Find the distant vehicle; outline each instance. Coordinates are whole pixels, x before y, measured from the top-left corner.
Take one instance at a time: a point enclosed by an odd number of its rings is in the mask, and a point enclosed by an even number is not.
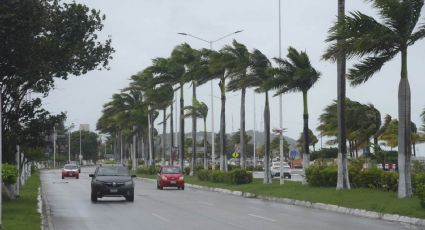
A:
[[[157,176],[157,189],[161,189],[161,190],[165,187],[176,187],[180,189],[184,190],[185,184],[184,180],[184,176],[180,169],[180,167],[176,166],[162,166]]]
[[[79,173],[81,173],[81,169],[80,164],[78,161],[69,161],[68,164],[73,164],[77,166],[78,168]]]
[[[74,178],[79,179],[79,175],[78,166],[74,164],[66,164],[62,170],[62,179],[64,179],[66,177],[76,177]]]
[[[90,177],[92,177],[91,186],[91,201],[96,202],[98,198],[107,197],[118,197],[123,196],[128,201],[134,202],[134,187],[135,187],[133,179],[137,175],[130,175],[128,169],[121,165],[108,165],[104,166],[98,166],[96,169],[94,174],[89,174]]]
[[[280,175],[280,162],[272,162],[272,165],[270,169],[271,171],[272,176],[277,177],[281,176]],[[286,178],[291,179],[291,170],[289,165],[287,164],[289,163],[284,162],[283,165],[283,177]]]

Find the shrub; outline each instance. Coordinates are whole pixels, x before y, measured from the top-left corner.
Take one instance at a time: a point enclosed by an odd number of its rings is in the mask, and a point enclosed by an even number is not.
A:
[[[158,173],[160,169],[160,166],[139,166],[136,171],[136,173],[152,175],[154,175]]]
[[[190,173],[190,167],[185,167],[184,169],[184,173],[185,175],[189,175]]]
[[[246,184],[251,183],[253,179],[252,174],[252,173],[245,170],[239,169],[234,169],[234,170],[226,172],[217,170],[211,171],[213,170],[202,170],[198,171],[197,175],[200,181],[208,181],[217,183],[236,184]]]
[[[17,169],[15,165],[12,165],[5,163],[3,164],[2,165],[2,179],[4,184],[8,185],[15,184],[17,180]]]
[[[425,208],[425,184],[421,184],[423,183],[419,184],[418,184],[416,188],[416,194],[418,197],[420,201],[420,204],[422,208]]]
[[[350,181],[352,187],[361,188],[367,188],[378,189],[386,191],[396,191],[398,184],[398,174],[395,172],[386,172],[380,169],[374,168],[359,170],[357,165],[350,165],[349,169],[349,173]],[[319,187],[332,187],[336,186],[338,170],[336,165],[329,166],[319,165],[314,165],[309,167],[306,171],[306,178],[309,185]],[[425,175],[421,180],[425,182]]]

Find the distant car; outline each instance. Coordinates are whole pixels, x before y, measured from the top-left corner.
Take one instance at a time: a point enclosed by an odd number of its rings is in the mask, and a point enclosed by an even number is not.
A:
[[[157,176],[157,189],[161,189],[161,190],[165,187],[176,187],[183,190],[184,190],[185,185],[183,172],[182,174],[180,167],[176,166],[162,166]]]
[[[280,162],[272,162],[272,165],[270,169],[271,171],[271,175],[275,177],[280,177]],[[283,168],[283,177],[286,178],[291,179],[291,170],[289,165],[285,162],[284,161]]]
[[[91,201],[96,202],[98,198],[107,197],[118,197],[123,196],[128,201],[134,202],[134,191],[135,185],[133,179],[137,175],[130,175],[128,170],[125,166],[119,165],[106,165],[102,166],[98,166],[96,169],[94,174],[89,174],[90,177],[92,177],[91,186]]]
[[[76,177],[74,178],[79,179],[79,175],[78,166],[74,164],[67,164],[63,167],[62,172],[62,179],[64,179],[66,177]]]
[[[81,173],[81,169],[80,164],[78,161],[69,161],[68,164],[73,164],[77,166],[78,168],[79,173]]]

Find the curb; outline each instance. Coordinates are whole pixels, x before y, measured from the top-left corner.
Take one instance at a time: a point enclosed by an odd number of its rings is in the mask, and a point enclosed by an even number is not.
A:
[[[425,219],[416,218],[414,217],[402,216],[395,214],[390,214],[371,211],[360,209],[348,208],[335,205],[326,204],[322,203],[316,203],[286,198],[282,198],[266,196],[259,195],[252,193],[239,191],[235,191],[226,189],[209,187],[186,183],[185,186],[191,188],[207,191],[217,192],[219,193],[242,197],[247,198],[253,198],[285,204],[289,205],[293,205],[302,207],[328,211],[343,214],[372,219],[382,220],[387,221],[394,222],[402,224],[406,224],[412,227],[422,227],[419,229],[424,229],[425,225]],[[143,181],[151,182],[155,182],[157,180],[145,178],[137,178]]]
[[[48,203],[47,197],[41,185],[40,186],[41,205],[41,215],[42,221],[41,226],[41,230],[54,230],[54,228],[51,219],[51,209]]]

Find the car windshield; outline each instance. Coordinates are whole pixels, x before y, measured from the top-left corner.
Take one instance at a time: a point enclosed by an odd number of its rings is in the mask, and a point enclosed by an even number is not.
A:
[[[162,173],[167,174],[179,174],[180,172],[180,168],[178,167],[166,167],[162,169]]]
[[[70,170],[79,168],[75,165],[65,165],[64,168],[66,169],[70,169]]]
[[[127,176],[129,175],[128,170],[124,167],[100,167],[97,173],[97,176]]]

